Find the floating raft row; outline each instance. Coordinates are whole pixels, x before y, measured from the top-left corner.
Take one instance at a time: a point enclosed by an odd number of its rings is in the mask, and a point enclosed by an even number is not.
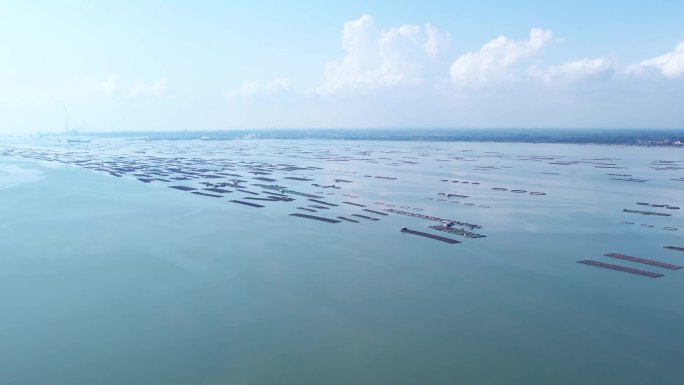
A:
[[[268,198],[260,197],[243,197],[242,199],[248,200],[267,201],[273,202],[274,201],[279,201],[281,200],[275,197],[266,197]]]
[[[353,219],[352,219],[341,216],[336,217],[341,220],[355,223],[359,223],[361,222]]]
[[[381,212],[370,209],[363,209],[363,211],[364,211],[375,214],[385,216],[386,216],[389,214]]]
[[[297,209],[298,209],[310,212],[317,212],[317,210],[312,209],[304,207],[297,207]]]
[[[262,191],[262,193],[272,196],[282,198],[287,198],[288,196],[284,194],[276,193],[275,193],[271,191]]]
[[[606,253],[605,256],[618,259],[654,266],[668,269],[673,270],[677,270],[682,269],[682,266],[672,264],[653,260],[637,257],[622,254],[618,253]]]
[[[230,202],[236,203],[253,207],[261,208],[266,206],[254,203],[237,200],[231,200]]]
[[[402,233],[406,233],[420,236],[440,241],[452,244],[457,244],[462,242],[459,241],[454,239],[441,236],[427,233],[406,228],[402,228],[401,231]]]
[[[210,197],[216,198],[220,198],[224,197],[222,195],[212,194],[196,191],[195,191],[190,192],[193,194]]]
[[[487,236],[480,234],[468,231],[460,228],[456,228],[440,225],[434,226],[429,226],[429,228],[436,230],[458,235],[463,236],[469,238],[482,238]]]
[[[338,223],[341,221],[340,220],[328,218],[317,216],[305,214],[297,213],[292,213],[291,216],[293,216],[310,219],[330,223]]]
[[[645,179],[631,178],[617,178],[614,177],[609,179],[616,180],[624,181],[637,182],[645,182],[649,181]]]
[[[309,201],[325,205],[330,206],[337,206],[339,205],[335,204],[319,200],[315,199],[309,199]]]
[[[665,246],[664,248],[677,251],[681,251],[684,252],[684,247],[674,246]]]
[[[352,205],[360,207],[366,207],[365,205],[357,203],[346,201],[342,202],[342,203],[350,205]]]
[[[269,185],[256,183],[251,185],[259,187],[269,190],[278,190],[276,191],[287,189],[287,187],[285,186],[281,186],[276,184],[272,185]]]
[[[359,217],[362,218],[370,220],[377,221],[380,219],[378,218],[376,218],[359,214],[351,214],[351,216]]]
[[[177,189],[183,191],[189,191],[198,190],[195,188],[187,186],[178,185],[176,186],[167,186],[170,188]]]
[[[230,193],[233,191],[219,188],[204,188],[204,190],[211,191],[217,193]]]
[[[472,229],[481,229],[482,226],[474,224],[452,220],[421,214],[399,210],[393,209],[383,209],[383,211],[391,213],[399,214],[414,217],[435,221],[444,222],[450,222],[457,225],[464,227],[468,227]]]
[[[642,270],[623,266],[606,263],[587,259],[577,261],[577,263],[593,266],[600,267],[613,270],[620,271],[643,276],[654,278],[662,277],[663,274]]]
[[[623,209],[623,212],[630,213],[634,213],[644,215],[664,216],[670,216],[672,215],[668,213],[664,213],[645,211],[635,210],[627,209]]]
[[[235,191],[238,191],[249,194],[255,195],[259,195],[259,193],[247,190],[242,189],[238,189]]]
[[[306,198],[323,198],[322,196],[318,195],[310,194],[296,191],[287,189],[283,190],[283,192],[284,192],[291,195],[295,195],[302,196]]]
[[[446,193],[440,192],[442,193],[438,193],[438,195],[447,197],[448,198],[454,197],[459,198],[467,198],[470,196],[458,194],[452,193]]]

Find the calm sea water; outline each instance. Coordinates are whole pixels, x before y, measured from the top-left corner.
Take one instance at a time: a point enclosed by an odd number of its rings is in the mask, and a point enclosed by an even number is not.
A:
[[[663,249],[667,245],[684,246],[684,181],[671,180],[684,177],[684,154],[681,149],[565,145],[300,141],[154,142],[94,140],[90,143],[18,142],[0,146],[0,384],[393,384],[681,384],[684,359],[684,270],[672,271],[601,256],[614,251],[684,265],[684,253]],[[315,204],[297,195],[294,202],[264,202],[261,209],[228,202],[248,195],[236,191],[216,199],[167,188],[176,184],[203,188],[199,180],[141,183],[131,172],[121,177],[83,167],[35,158],[40,153],[69,158],[156,162],[181,157],[209,170],[230,159],[250,190],[265,195],[243,162],[261,162],[321,168],[274,172],[267,177],[294,190],[318,195],[337,206],[311,213],[296,208]],[[342,201],[352,201],[382,212],[390,204],[418,212],[482,225],[485,238],[468,239],[427,229],[436,222],[398,215],[377,216]],[[666,274],[656,279],[577,264],[584,257]],[[464,241],[454,245],[399,232],[402,225]],[[287,215],[297,212],[328,217],[345,216],[362,221],[331,224]],[[669,218],[623,213],[623,208],[670,213]],[[613,180],[607,173],[625,173],[648,182]],[[543,196],[491,190],[495,187],[543,192]],[[639,201],[683,207],[678,210],[636,205]],[[469,196],[443,200],[442,192]],[[354,217],[353,213],[377,217],[378,222]],[[292,181],[285,176],[308,177],[313,181]],[[342,187],[324,189],[311,183]]]

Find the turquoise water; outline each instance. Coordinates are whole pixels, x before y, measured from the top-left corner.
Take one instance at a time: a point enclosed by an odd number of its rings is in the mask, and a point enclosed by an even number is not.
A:
[[[671,180],[684,177],[682,149],[564,145],[311,141],[149,141],[101,140],[70,145],[51,141],[17,142],[0,146],[0,342],[0,384],[618,384],[680,384],[684,347],[682,291],[684,287],[684,270],[673,271],[602,257],[605,252],[616,252],[684,265],[684,253],[663,249],[667,245],[684,246],[684,182]],[[105,172],[34,158],[40,152],[83,159],[140,161],[145,157],[198,159],[209,170],[230,159],[250,191],[263,191],[240,161],[288,164],[319,169],[274,172],[268,176],[296,191],[317,194],[338,206],[312,213],[296,209],[313,203],[300,196],[291,202],[256,202],[267,207],[255,208],[228,202],[248,196],[237,191],[216,199],[166,187],[179,184],[201,188],[200,180],[142,183],[129,173],[118,179]],[[470,239],[427,229],[436,222],[398,215],[376,216],[342,201],[352,201],[381,212],[389,204],[423,209],[419,212],[481,225],[486,238]],[[666,274],[656,280],[575,263],[584,257]],[[378,217],[378,221],[327,223],[289,216],[296,212],[332,218],[355,213]],[[463,241],[454,245],[398,232],[401,225]],[[614,157],[589,162],[612,163],[625,169],[596,168],[594,163],[555,165],[550,162]],[[623,208],[671,213],[670,217],[645,216],[621,212]],[[625,173],[648,182],[613,181],[606,173]],[[639,201],[683,207],[679,211],[635,205]],[[543,196],[497,191],[492,187],[544,192]],[[469,196],[442,201],[439,191]],[[285,176],[310,177],[312,181],[287,180]],[[680,161],[672,164],[652,163],[657,160]],[[324,189],[311,183],[342,187]]]

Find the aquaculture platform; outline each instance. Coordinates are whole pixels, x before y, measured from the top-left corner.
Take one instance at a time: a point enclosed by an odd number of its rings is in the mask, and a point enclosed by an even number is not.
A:
[[[233,200],[229,201],[231,202],[248,206],[260,208],[266,207],[264,205],[256,204],[254,203],[237,200]]]
[[[341,221],[340,220],[322,217],[311,215],[298,213],[289,214],[292,216],[316,220],[329,223],[338,223]]]
[[[325,205],[330,206],[339,206],[336,204],[332,203],[323,201],[316,199],[309,199],[309,201]]]
[[[336,217],[341,220],[342,220],[354,223],[359,223],[361,222],[353,219],[352,219],[341,216]]]
[[[346,201],[342,202],[342,203],[350,205],[352,205],[360,207],[366,207],[365,205],[352,202]]]
[[[450,222],[456,225],[464,227],[468,227],[472,229],[481,229],[482,226],[474,224],[453,220],[446,219],[438,217],[421,214],[399,210],[393,209],[383,209],[383,211],[391,213],[409,216],[433,221],[446,222]]]
[[[642,270],[623,266],[606,263],[587,259],[577,261],[577,263],[609,269],[643,276],[651,278],[655,278],[662,277],[663,274]]]
[[[420,236],[440,241],[452,244],[457,244],[462,242],[459,241],[454,239],[441,236],[423,232],[409,229],[407,228],[402,228],[401,231],[403,233],[411,234]]]
[[[647,211],[634,210],[628,209],[623,209],[623,212],[630,213],[634,213],[644,215],[666,216],[671,216],[671,214],[667,213],[663,213]]]
[[[380,219],[360,214],[351,214],[351,216],[353,216],[358,217],[370,220],[377,221]]]
[[[429,226],[429,228],[436,230],[445,232],[462,236],[469,238],[482,238],[487,236],[480,234],[466,230],[461,228],[457,228],[441,225],[437,225],[435,226]]]
[[[220,198],[224,197],[222,195],[212,194],[196,191],[195,191],[190,192],[193,194],[210,197],[216,198]]]
[[[673,270],[677,270],[682,269],[682,266],[667,263],[648,259],[626,255],[618,253],[607,253],[603,255],[613,258],[620,259],[633,262],[645,264],[649,265],[668,269]]]
[[[375,214],[385,216],[386,216],[389,214],[381,212],[370,209],[363,209],[363,211],[364,211]]]
[[[195,188],[187,186],[178,185],[176,186],[169,186],[167,187],[183,191],[189,191],[198,190]]]

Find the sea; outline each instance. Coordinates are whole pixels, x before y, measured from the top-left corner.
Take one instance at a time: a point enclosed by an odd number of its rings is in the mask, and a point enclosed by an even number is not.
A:
[[[684,151],[680,148],[555,144],[309,140],[157,140],[98,138],[77,142],[49,137],[8,139],[0,142],[0,385],[91,385],[95,384],[186,385],[420,384],[631,385],[684,383],[684,272],[605,256],[613,252],[684,266],[684,252],[666,246],[684,247]],[[662,274],[656,278],[579,263],[585,259]],[[444,242],[421,234],[443,236],[461,243]]]

